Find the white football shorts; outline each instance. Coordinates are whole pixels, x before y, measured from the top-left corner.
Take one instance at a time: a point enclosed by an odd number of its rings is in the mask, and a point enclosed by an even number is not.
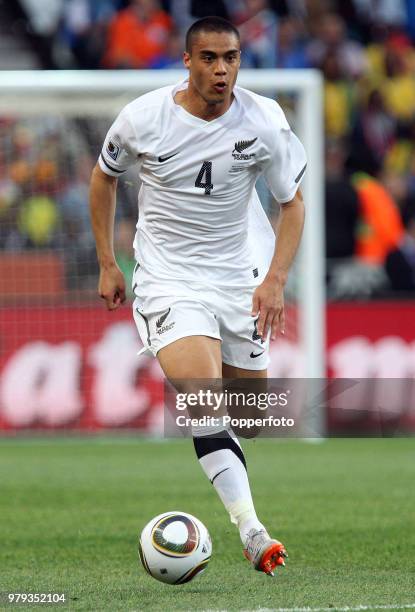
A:
[[[133,287],[135,297],[133,308],[134,319],[144,347],[140,353],[146,352],[156,356],[160,349],[181,338],[197,335],[203,335],[222,340],[222,361],[228,365],[251,370],[265,370],[269,363],[269,337],[263,342],[257,332],[257,318],[251,315],[253,289],[214,288],[202,283],[178,281],[147,281],[140,267],[134,276]]]

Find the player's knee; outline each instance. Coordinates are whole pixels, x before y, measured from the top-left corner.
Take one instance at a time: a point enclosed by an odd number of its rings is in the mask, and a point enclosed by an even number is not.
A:
[[[224,408],[222,382],[220,378],[213,379],[189,379],[169,380],[180,397],[182,404],[185,405],[189,416],[193,419],[200,419],[203,417],[211,417],[217,418],[224,415],[226,411]]]
[[[259,379],[238,378],[224,381],[224,387],[226,391],[228,399],[227,406],[227,412],[230,419],[230,424],[232,429],[237,436],[247,439],[254,438],[260,435],[262,428],[262,420],[266,412],[266,407],[260,399],[267,396],[268,383],[266,379],[257,378]]]

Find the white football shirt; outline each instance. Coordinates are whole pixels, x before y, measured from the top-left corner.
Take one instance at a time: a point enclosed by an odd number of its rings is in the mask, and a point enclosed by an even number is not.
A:
[[[282,110],[276,102],[239,87],[234,87],[234,100],[226,113],[209,122],[189,113],[173,101],[177,91],[187,88],[187,80],[175,86],[165,87],[146,94],[129,103],[120,113],[107,134],[99,161],[101,169],[111,176],[118,177],[136,162],[141,183],[138,199],[139,213],[134,247],[137,259],[146,277],[153,279],[199,281],[210,285],[239,287],[256,286],[266,273],[274,249],[274,233],[262,208],[255,190],[255,182],[263,173],[274,198],[282,204],[293,199],[305,171],[306,159],[304,148],[289,126]]]

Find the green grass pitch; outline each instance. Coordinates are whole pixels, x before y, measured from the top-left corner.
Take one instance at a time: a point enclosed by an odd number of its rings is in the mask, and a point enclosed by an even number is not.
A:
[[[287,564],[274,580],[252,569],[243,557],[239,536],[197,462],[190,441],[146,441],[132,438],[58,439],[0,440],[0,590],[3,600],[0,609],[13,609],[5,605],[5,592],[66,592],[70,610],[247,610],[307,607],[334,608],[365,606],[402,606],[415,603],[415,439],[331,440],[319,444],[266,440],[248,441],[244,444],[257,512],[272,534],[284,542],[290,555]],[[168,510],[183,510],[194,514],[206,524],[213,539],[213,555],[206,572],[193,582],[180,586],[166,586],[149,577],[138,563],[137,541],[140,530],[152,516]],[[24,605],[26,611],[35,606]]]

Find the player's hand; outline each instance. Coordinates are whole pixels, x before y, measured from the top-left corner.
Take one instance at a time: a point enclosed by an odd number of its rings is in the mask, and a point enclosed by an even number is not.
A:
[[[110,310],[116,310],[126,299],[126,289],[124,275],[115,263],[108,267],[101,267],[99,281],[98,293],[101,298],[105,300],[107,309]]]
[[[265,342],[269,329],[271,329],[271,339],[275,339],[278,329],[283,335],[285,332],[285,318],[283,285],[272,280],[266,278],[256,289],[253,296],[252,311],[252,316],[259,316],[258,320],[257,329],[258,333]]]

